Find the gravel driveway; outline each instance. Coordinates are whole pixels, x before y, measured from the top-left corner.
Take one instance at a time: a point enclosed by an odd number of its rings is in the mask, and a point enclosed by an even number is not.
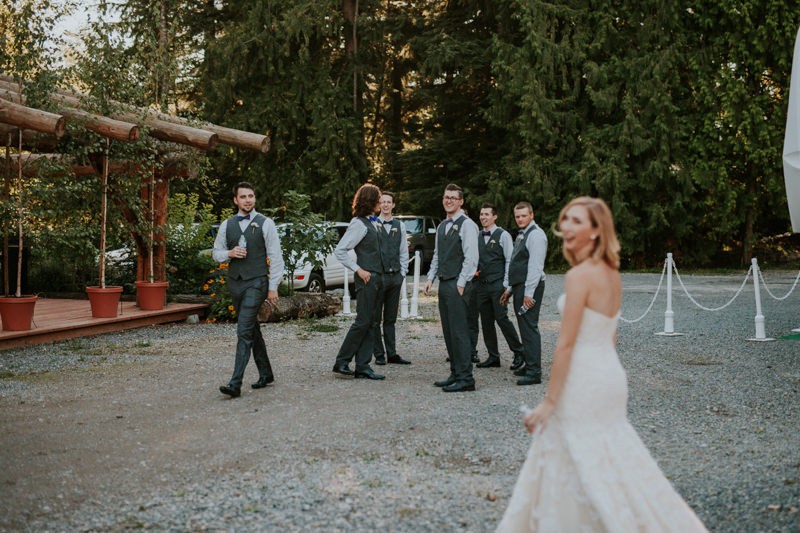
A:
[[[546,386],[517,387],[508,366],[511,356],[503,344],[503,368],[476,369],[477,392],[445,395],[431,384],[449,374],[434,297],[421,300],[422,319],[398,323],[399,353],[414,364],[377,367],[388,376],[384,382],[338,378],[330,369],[350,319],[336,317],[263,326],[277,382],[263,390],[243,389],[242,398],[229,399],[216,391],[233,369],[234,324],[176,324],[0,352],[0,531],[115,531],[131,529],[186,531],[492,531],[502,514],[530,442],[520,423],[519,405],[536,405]],[[665,293],[663,287],[651,312],[641,322],[619,324],[619,352],[630,383],[629,417],[670,480],[712,531],[800,531],[800,339],[753,342],[755,308],[751,283],[725,311],[707,312],[695,307],[676,286],[672,297],[678,338],[653,335],[664,328]],[[718,307],[730,299],[742,283],[743,275],[682,277],[694,297],[706,307]],[[800,287],[782,303],[762,293],[767,336],[781,337],[800,326]],[[624,274],[623,317],[636,318],[651,304],[659,274]],[[546,379],[559,325],[554,303],[562,288],[563,276],[549,275],[541,319]],[[796,272],[765,272],[771,289],[779,297],[791,288]],[[257,378],[253,364],[247,370],[245,385]]]

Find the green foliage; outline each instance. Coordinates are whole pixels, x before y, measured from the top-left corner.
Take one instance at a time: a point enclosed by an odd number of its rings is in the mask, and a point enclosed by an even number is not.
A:
[[[337,233],[326,224],[322,215],[312,212],[309,196],[290,189],[284,195],[282,204],[279,209],[271,210],[270,214],[284,224],[279,231],[286,272],[289,282],[289,294],[294,293],[294,272],[305,263],[310,263],[314,269],[321,268],[325,261],[325,256],[331,252],[336,242]]]
[[[198,194],[178,194],[171,196],[168,203],[169,217],[167,231],[167,269],[170,292],[174,294],[186,294],[195,293],[206,277],[209,269],[214,266],[214,261],[209,251],[213,244],[214,226],[217,222],[217,217],[213,214],[211,205],[200,206]]]

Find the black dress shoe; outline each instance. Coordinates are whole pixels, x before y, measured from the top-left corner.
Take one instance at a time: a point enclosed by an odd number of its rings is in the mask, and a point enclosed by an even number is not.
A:
[[[404,359],[398,355],[394,355],[396,356],[390,356],[387,360],[389,364],[396,364],[407,365],[411,364],[411,362],[407,360]]]
[[[242,394],[240,388],[236,388],[229,385],[224,385],[219,387],[220,392],[234,398],[238,397]]]
[[[479,357],[478,357],[477,353],[471,355],[471,362],[474,363],[479,363],[480,361]]]
[[[459,380],[449,385],[441,388],[443,392],[456,392],[475,391],[475,386],[474,382],[470,382]]]
[[[539,384],[541,383],[541,378],[534,376],[524,376],[517,381],[517,385],[521,386]]]
[[[359,379],[382,380],[385,379],[385,375],[378,374],[371,369],[372,368],[367,367],[366,369],[362,370],[355,370],[355,378]]]
[[[526,369],[523,365],[523,367],[517,369],[512,373],[516,376],[525,376],[526,374]]]
[[[448,386],[456,382],[457,381],[455,377],[450,375],[447,379],[434,382],[434,386],[439,387],[443,387]]]
[[[348,376],[353,375],[353,371],[349,367],[349,363],[344,363],[342,364],[335,364],[332,371],[336,373]]]
[[[381,366],[386,365],[386,360],[384,356],[382,355],[380,356],[375,356],[375,364]]]
[[[499,358],[495,358],[489,357],[486,361],[477,363],[476,366],[477,368],[481,368],[500,367],[501,365]]]
[[[266,387],[269,384],[274,382],[274,378],[275,377],[272,376],[268,377],[260,377],[258,381],[250,385],[254,389],[258,389]]]
[[[510,370],[516,370],[522,367],[524,363],[524,359],[521,353],[516,353],[515,352],[513,361],[510,367]]]

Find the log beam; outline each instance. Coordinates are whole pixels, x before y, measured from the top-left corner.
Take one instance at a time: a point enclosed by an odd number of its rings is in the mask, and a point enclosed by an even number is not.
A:
[[[65,131],[66,119],[64,116],[27,107],[4,99],[0,99],[0,122],[21,128],[29,129],[61,137]]]
[[[187,143],[169,138],[162,138],[165,140],[187,144],[206,150],[210,150],[214,148],[217,142],[265,153],[270,149],[269,136],[224,127],[208,123],[193,125],[190,120],[146,109],[144,120],[141,116],[142,110],[134,106],[112,101],[113,104],[124,110],[121,115],[111,115],[116,118],[124,120],[130,119],[137,123],[143,124],[155,129],[163,128],[163,123],[170,123],[196,130],[207,131],[217,135],[216,139],[210,147]],[[66,103],[69,107],[78,108],[82,107],[82,100],[85,96],[75,92],[61,90],[51,97],[54,101]],[[0,75],[0,89],[18,94],[18,84],[9,76]],[[155,122],[148,123],[151,119]]]

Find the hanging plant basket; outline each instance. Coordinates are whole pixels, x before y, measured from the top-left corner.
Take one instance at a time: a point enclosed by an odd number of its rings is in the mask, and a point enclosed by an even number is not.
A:
[[[2,330],[7,331],[25,331],[31,329],[35,305],[38,297],[34,295],[30,296],[12,297],[0,297],[0,320],[2,323]]]
[[[96,318],[112,318],[118,316],[119,312],[119,303],[121,294],[123,290],[123,286],[107,286],[103,288],[99,286],[87,286],[86,291],[89,298],[93,317]]]
[[[136,299],[138,307],[143,310],[160,310],[164,308],[166,304],[166,292],[170,282],[159,282],[135,281],[136,291]]]

